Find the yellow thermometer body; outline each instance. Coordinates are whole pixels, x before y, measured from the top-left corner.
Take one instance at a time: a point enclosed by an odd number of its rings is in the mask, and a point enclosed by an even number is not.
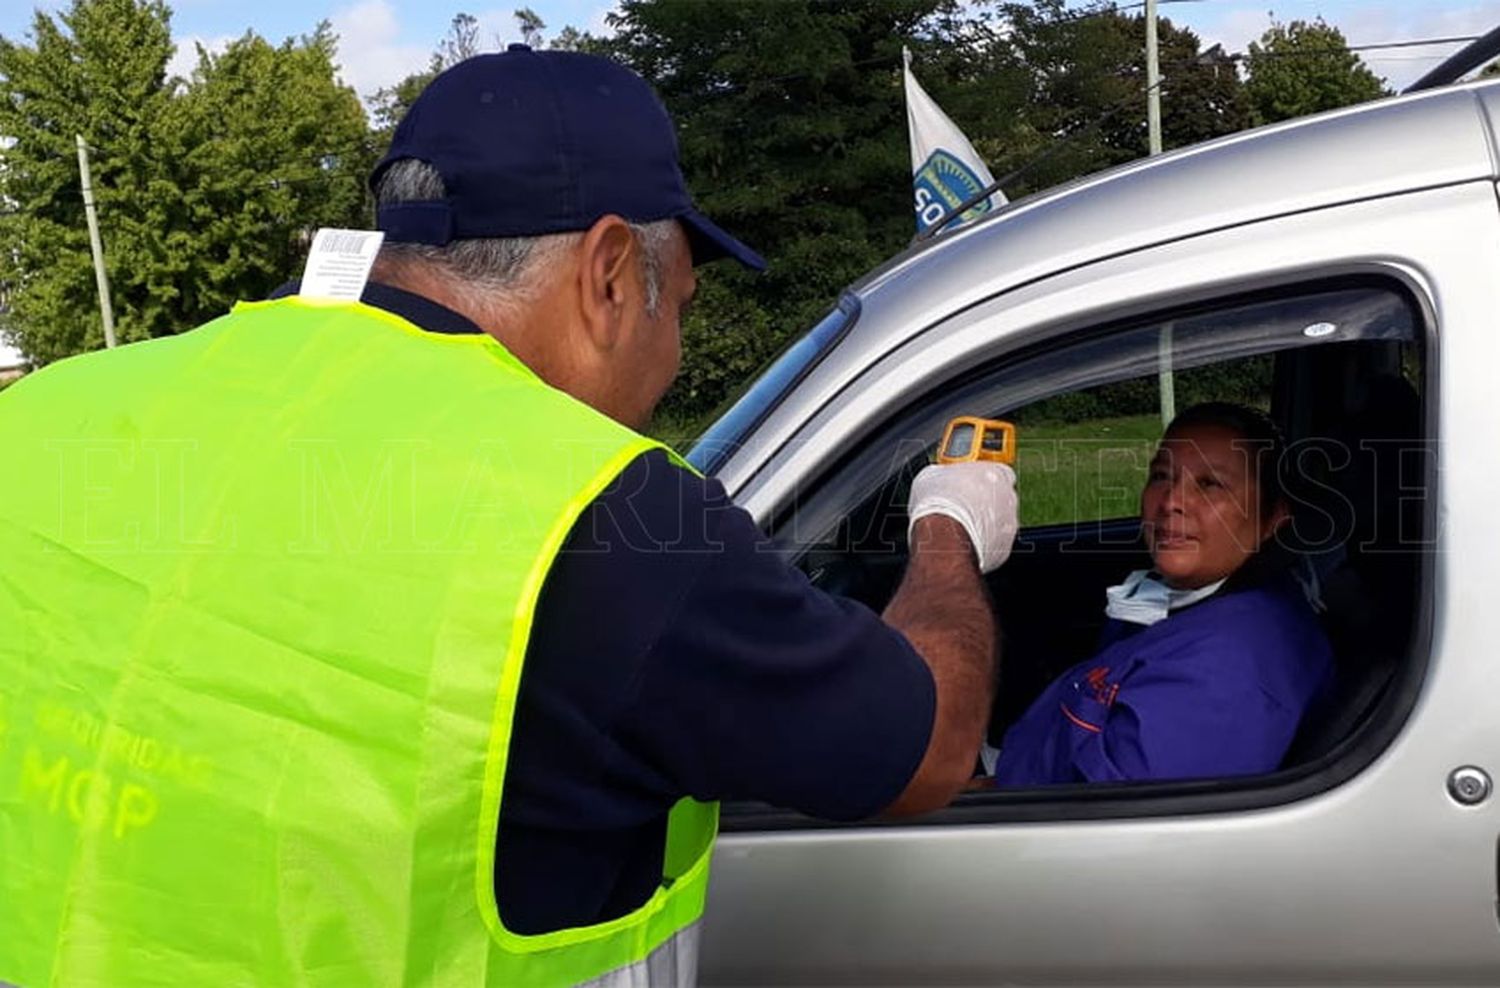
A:
[[[977,461],[988,461],[1014,465],[1016,453],[1016,427],[1009,422],[964,416],[955,418],[949,422],[938,450],[937,461],[944,464]]]

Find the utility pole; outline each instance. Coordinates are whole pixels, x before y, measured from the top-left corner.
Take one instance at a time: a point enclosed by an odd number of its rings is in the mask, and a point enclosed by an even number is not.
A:
[[[1145,0],[1147,109],[1149,150],[1150,155],[1155,156],[1162,153],[1159,53],[1157,14],[1157,0]],[[1172,366],[1172,328],[1170,323],[1162,328],[1159,339],[1159,406],[1164,429],[1175,416],[1175,390]]]
[[[75,135],[81,176],[82,194],[90,237],[91,248],[106,346],[112,349],[116,343],[109,285],[104,263],[103,247],[98,225],[92,189],[86,142],[81,135]]]
[[[1157,0],[1145,0],[1148,126],[1149,138],[1149,153],[1154,156],[1162,152],[1159,55],[1157,15]]]

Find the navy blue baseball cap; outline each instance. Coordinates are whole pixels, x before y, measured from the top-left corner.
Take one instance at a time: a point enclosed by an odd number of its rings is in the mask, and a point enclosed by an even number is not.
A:
[[[616,214],[636,224],[677,218],[687,235],[695,264],[730,256],[753,270],[765,269],[765,259],[702,215],[692,204],[680,170],[675,132],[666,110],[645,80],[624,66],[603,58],[574,52],[538,51],[514,43],[504,52],[471,57],[441,73],[423,91],[397,127],[390,149],[370,176],[372,190],[391,163],[410,158],[426,161],[443,177],[446,199],[379,206],[377,224],[389,241],[442,245],[460,239],[529,236],[586,230],[605,214]]]

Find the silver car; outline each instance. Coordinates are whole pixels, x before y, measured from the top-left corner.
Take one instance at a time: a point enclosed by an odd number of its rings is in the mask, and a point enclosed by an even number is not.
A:
[[[1500,433],[1500,83],[1427,92],[1246,133],[1105,173],[1019,203],[906,252],[849,290],[832,313],[770,368],[692,450],[815,583],[881,607],[904,566],[904,490],[953,415],[976,414],[1019,422],[1024,527],[1012,559],[991,577],[1005,641],[994,738],[1052,676],[1085,656],[1102,621],[1102,590],[1142,561],[1132,478],[1150,456],[1150,439],[1111,440],[1122,407],[1251,391],[1285,430],[1309,486],[1295,535],[1319,588],[1340,674],[1335,704],[1303,729],[1281,769],[1258,777],[965,793],[951,808],[915,822],[827,825],[761,804],[726,805],[706,923],[702,976],[705,984],[1098,984],[1125,985],[1500,984],[1497,860],[1500,808],[1491,783],[1500,768],[1500,503]]]

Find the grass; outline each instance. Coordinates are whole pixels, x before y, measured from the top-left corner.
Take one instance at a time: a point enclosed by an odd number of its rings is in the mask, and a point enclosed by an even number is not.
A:
[[[1018,426],[1017,468],[1021,523],[1023,527],[1056,523],[1136,516],[1140,491],[1162,429],[1158,415],[1092,419],[1081,423],[1040,422]]]
[[[1028,526],[1134,516],[1138,510],[1139,495],[1162,428],[1158,415],[1146,415],[1093,419],[1082,422],[1036,422],[1019,426],[1017,467],[1021,525]],[[710,424],[703,417],[686,419],[659,412],[650,425],[647,433],[681,451]]]

